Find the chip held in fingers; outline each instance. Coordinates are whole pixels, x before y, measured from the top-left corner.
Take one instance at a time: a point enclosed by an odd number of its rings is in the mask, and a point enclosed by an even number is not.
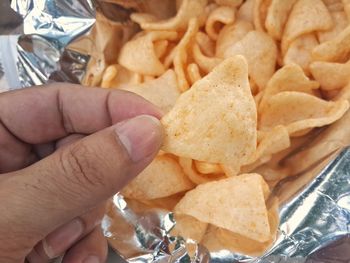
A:
[[[255,102],[251,94],[248,79],[248,72],[246,60],[241,56],[235,56],[224,61],[215,68],[204,78],[194,83],[190,90],[182,94],[177,101],[173,109],[161,119],[165,132],[165,138],[162,150],[176,155],[213,163],[227,163],[233,160],[238,163],[244,164],[254,152],[256,147],[256,131],[257,119]]]

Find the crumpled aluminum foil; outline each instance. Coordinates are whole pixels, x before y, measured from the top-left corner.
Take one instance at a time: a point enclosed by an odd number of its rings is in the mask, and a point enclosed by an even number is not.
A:
[[[210,252],[204,247],[190,240],[172,236],[168,233],[176,223],[173,218],[172,214],[165,210],[151,208],[138,203],[126,202],[121,195],[115,195],[109,206],[114,218],[120,218],[117,224],[106,214],[102,225],[106,236],[128,262],[214,262],[222,263],[241,262],[257,262],[261,263],[284,262],[350,262],[350,244],[349,240],[350,230],[350,150],[348,148],[330,156],[307,172],[314,178],[280,205],[280,222],[277,238],[272,248],[259,258],[253,258],[245,255],[235,254],[225,250]],[[11,4],[12,8],[24,17],[24,35],[20,36],[17,45],[17,54],[14,60],[17,64],[21,86],[39,85],[52,80],[75,82],[80,82],[84,75],[89,58],[89,54],[66,49],[67,45],[86,33],[92,28],[95,22],[95,6],[93,0],[12,0]],[[277,187],[276,196],[291,185],[290,180]],[[337,240],[336,246],[327,246]],[[319,250],[325,246],[327,250]]]

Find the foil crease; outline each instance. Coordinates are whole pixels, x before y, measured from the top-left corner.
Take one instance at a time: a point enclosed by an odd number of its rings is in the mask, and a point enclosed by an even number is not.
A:
[[[82,78],[81,70],[84,70],[88,62],[89,58],[88,54],[78,54],[65,48],[69,43],[83,35],[91,29],[95,22],[95,10],[94,3],[89,0],[67,0],[63,1],[55,0],[37,0],[26,1],[11,1],[11,7],[23,17],[23,28],[25,35],[19,37],[17,48],[18,50],[18,66],[20,83],[24,87],[35,85],[40,85],[46,83],[50,80],[59,81],[67,81],[75,83],[79,83]]]
[[[349,250],[349,239],[341,239],[350,235],[350,149],[346,148],[327,157],[312,168],[296,178],[292,178],[280,184],[274,194],[281,197],[282,203],[279,210],[280,222],[276,240],[271,248],[262,257],[254,258],[244,255],[236,254],[226,250],[214,251],[209,252],[206,248],[192,240],[186,240],[181,237],[170,236],[170,231],[176,223],[172,213],[166,210],[152,208],[144,204],[125,199],[119,194],[115,195],[113,199],[109,204],[108,212],[105,216],[102,225],[105,235],[109,240],[111,245],[129,262],[205,262],[223,263],[242,262],[267,263],[288,262],[350,262],[350,256],[342,258],[338,252],[331,256],[328,252],[317,253],[322,248],[327,247],[328,251],[337,251],[334,247],[328,245],[335,241],[345,244],[344,250]],[[96,22],[96,4],[91,0],[12,0],[11,5],[14,10],[23,16],[24,20],[23,30],[25,34],[19,37],[17,48],[18,53],[15,59],[22,87],[44,84],[51,80],[80,83],[84,77],[90,56],[88,51],[84,52],[84,46],[79,51],[69,49],[69,45],[88,33]],[[286,197],[284,193],[292,186],[295,181],[302,180],[306,175],[307,182]]]

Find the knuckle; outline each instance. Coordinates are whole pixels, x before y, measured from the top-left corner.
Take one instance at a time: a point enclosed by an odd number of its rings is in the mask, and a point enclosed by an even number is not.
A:
[[[88,188],[98,186],[104,184],[104,177],[101,171],[101,161],[88,146],[83,143],[79,143],[69,147],[63,151],[60,156],[60,162],[62,169],[68,180],[72,182]]]

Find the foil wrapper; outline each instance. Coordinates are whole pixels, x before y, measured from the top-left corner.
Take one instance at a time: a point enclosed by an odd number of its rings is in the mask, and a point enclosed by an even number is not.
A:
[[[276,239],[271,248],[262,257],[254,258],[246,255],[236,254],[226,250],[211,251],[196,242],[179,237],[171,236],[170,231],[176,223],[172,213],[166,210],[156,209],[135,201],[127,201],[118,193],[109,204],[109,210],[102,223],[105,235],[113,246],[127,262],[216,262],[221,263],[244,262],[274,263],[281,262],[350,262],[350,148],[339,149],[326,156],[298,176],[286,180],[276,187],[274,194],[281,199],[279,214],[280,222]],[[18,37],[17,52],[13,52],[12,57],[19,79],[19,86],[23,87],[43,84],[49,81],[64,81],[78,83],[82,81],[92,54],[91,45],[82,46],[78,48],[70,48],[87,34],[96,24],[96,8],[98,4],[91,0],[12,0],[11,7],[24,18],[23,26],[24,34]],[[105,8],[100,8],[110,13],[105,15],[123,14],[117,8],[113,13],[113,4]]]

